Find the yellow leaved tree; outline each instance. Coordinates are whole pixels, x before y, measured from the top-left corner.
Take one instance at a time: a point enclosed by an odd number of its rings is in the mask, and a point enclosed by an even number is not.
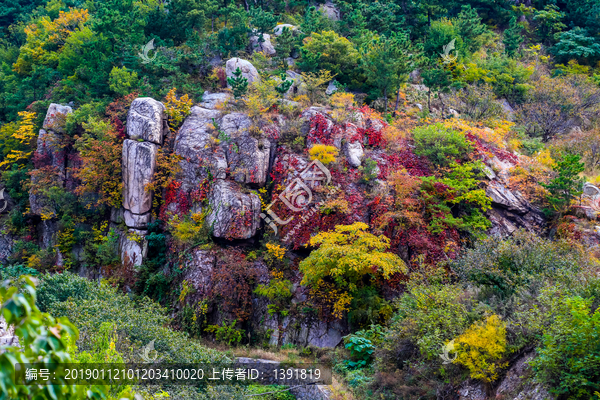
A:
[[[365,275],[370,275],[376,278],[389,279],[394,273],[403,273],[407,271],[406,264],[396,255],[387,251],[390,246],[390,240],[383,235],[377,236],[368,232],[369,225],[360,222],[349,225],[337,225],[333,231],[320,233],[311,238],[310,246],[319,246],[307,258],[300,263],[299,268],[304,275],[302,284],[317,287],[327,278],[333,279],[338,287],[342,288],[350,293],[355,292]]]
[[[497,315],[492,315],[483,322],[476,323],[470,327],[462,334],[455,341],[457,357],[454,363],[460,364],[469,369],[471,378],[475,379],[479,379],[487,383],[491,383],[497,379],[500,371],[507,366],[507,363],[502,363],[501,360],[506,351],[506,330],[505,325]]]
[[[18,113],[19,121],[7,124],[0,128],[0,135],[5,141],[5,146],[11,150],[5,155],[4,159],[0,163],[0,167],[5,167],[15,163],[24,164],[29,160],[33,152],[34,140],[37,136],[35,123],[36,113],[24,111]]]

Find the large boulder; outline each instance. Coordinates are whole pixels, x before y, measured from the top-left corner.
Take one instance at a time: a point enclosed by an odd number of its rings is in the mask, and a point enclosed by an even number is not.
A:
[[[65,168],[66,155],[61,144],[61,135],[57,134],[53,131],[47,131],[43,129],[40,129],[37,141],[36,156],[38,159],[38,163],[47,166],[51,166],[55,168],[60,172],[64,174]]]
[[[182,184],[181,189],[188,192],[196,188],[201,181],[208,177],[207,167],[214,177],[221,179],[226,178],[227,162],[226,156],[220,148],[214,150],[210,148],[212,131],[214,130],[213,121],[218,123],[221,119],[221,112],[200,107],[194,106],[181,127],[175,140],[174,148],[174,152],[183,158],[180,162],[181,170],[179,178]]]
[[[126,263],[130,263],[134,266],[140,266],[147,254],[148,248],[148,244],[145,238],[147,231],[134,229],[130,229],[125,233],[121,232],[120,239],[120,253],[122,262]]]
[[[295,32],[299,29],[295,26],[290,24],[278,24],[273,30],[273,31],[276,36],[280,36],[283,32],[284,29],[287,28],[292,32]]]
[[[123,143],[122,163],[123,167],[123,207],[127,210],[134,214],[144,214],[150,212],[152,205],[152,193],[149,193],[145,188],[147,184],[151,183],[156,166],[156,159],[158,148],[156,144],[145,142],[141,142],[127,139]]]
[[[235,57],[230,59],[226,63],[226,73],[227,77],[234,77],[233,73],[239,67],[242,73],[242,76],[246,78],[249,84],[256,82],[260,82],[260,76],[257,70],[249,61]],[[230,85],[227,86],[230,87]]]
[[[215,254],[212,251],[198,248],[196,248],[190,251],[190,258],[187,264],[187,271],[184,279],[189,283],[194,290],[194,296],[201,300],[206,294],[209,293],[212,286],[212,275],[216,260]]]
[[[47,111],[46,116],[44,120],[42,129],[59,133],[64,133],[65,126],[67,115],[73,112],[72,108],[69,106],[65,106],[54,103],[51,103]]]
[[[364,156],[364,152],[362,144],[358,140],[353,142],[345,142],[343,146],[343,150],[348,162],[352,167],[357,168],[361,166],[362,160]]]
[[[336,5],[329,1],[319,6],[319,10],[328,18],[333,21],[339,21],[341,16],[340,10],[338,9]]]
[[[261,42],[259,36],[251,36],[249,42],[250,40],[250,47],[253,52],[262,52],[268,56],[272,56],[276,54],[276,50],[271,42],[271,36],[268,34],[263,34],[263,41]]]
[[[492,199],[492,208],[487,214],[492,224],[490,234],[503,237],[511,235],[516,230],[522,228],[532,232],[538,232],[545,226],[545,221],[543,213],[526,200],[518,191],[511,191],[498,181],[494,180],[489,183],[485,193]]]
[[[209,202],[211,205],[211,210],[207,217],[208,226],[213,227],[213,236],[221,238],[234,239],[248,239],[255,235],[260,226],[260,222],[261,202],[259,196],[253,193],[246,194],[242,192],[239,186],[232,182],[218,179],[212,184],[209,195]]]
[[[232,98],[232,95],[228,93],[211,93],[205,92],[202,97],[202,101],[203,102],[199,103],[199,107],[212,110],[216,109],[220,105]]]
[[[131,104],[127,119],[127,133],[130,139],[142,139],[156,144],[161,145],[163,140],[163,136],[168,127],[166,121],[166,108],[162,103],[146,96],[145,98],[136,98]]]
[[[221,141],[220,145],[227,155],[228,167],[231,174],[236,181],[242,183],[255,183],[262,186],[266,183],[270,154],[270,143],[268,139],[259,137],[252,136],[250,132],[252,125],[252,121],[247,115],[240,113],[232,113],[223,117],[220,125],[220,129],[224,134],[225,140]]]

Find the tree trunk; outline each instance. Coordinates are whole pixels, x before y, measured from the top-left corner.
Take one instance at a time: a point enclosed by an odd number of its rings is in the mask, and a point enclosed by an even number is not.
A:
[[[394,116],[396,116],[399,105],[400,92],[401,90],[399,86],[397,93],[395,107],[394,112]]]
[[[388,103],[387,90],[387,86],[384,90],[385,106],[385,113],[387,113],[388,107]]]
[[[431,88],[428,88],[428,109],[431,114]]]

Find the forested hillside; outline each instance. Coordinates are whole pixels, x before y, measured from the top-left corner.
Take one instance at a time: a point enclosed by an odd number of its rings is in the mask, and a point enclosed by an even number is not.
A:
[[[334,384],[315,395],[320,399],[600,399],[600,0],[339,1],[223,0],[0,0],[0,300],[0,399],[297,399],[313,398],[278,386],[140,386],[16,385],[14,362],[94,363],[148,362],[148,345],[164,363],[228,363],[239,356],[320,364],[333,368]]]

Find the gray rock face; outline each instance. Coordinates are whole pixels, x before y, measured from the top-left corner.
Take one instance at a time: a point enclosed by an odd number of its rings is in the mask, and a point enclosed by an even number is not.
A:
[[[66,157],[65,153],[62,149],[60,141],[61,141],[61,136],[52,131],[48,131],[41,129],[38,136],[36,152],[47,161],[48,164],[56,168],[61,172],[64,173],[65,167],[65,161]]]
[[[209,292],[211,287],[211,277],[216,261],[214,253],[209,250],[205,250],[197,248],[191,251],[191,259],[188,263],[188,271],[185,278],[195,290],[194,295],[201,297]]]
[[[293,32],[297,31],[298,28],[296,26],[289,24],[278,24],[273,30],[273,31],[276,36],[280,36],[283,32],[284,28],[288,28],[289,30]]]
[[[271,42],[271,36],[265,33],[261,36],[263,36],[263,42],[260,42],[259,36],[253,36],[249,39],[252,52],[262,52],[268,56],[272,56],[276,54],[276,50]]]
[[[211,110],[195,106],[191,108],[191,113],[186,119],[181,127],[175,140],[174,149],[175,154],[182,156],[184,158],[180,161],[182,190],[189,191],[193,189],[204,179],[208,176],[206,167],[208,167],[213,176],[217,178],[224,179],[227,168],[227,162],[226,155],[220,150],[214,151],[209,147],[211,134],[213,127],[213,119],[218,122],[222,116],[221,112],[215,110]]]
[[[545,225],[545,220],[542,212],[533,206],[518,192],[513,192],[508,189],[498,181],[493,181],[489,183],[486,193],[492,200],[492,209],[488,213],[488,217],[492,223],[491,234],[503,237],[510,235],[517,229],[522,228],[532,232],[537,231]]]
[[[144,214],[150,211],[152,204],[152,193],[148,193],[144,187],[151,182],[156,168],[156,157],[158,149],[158,145],[147,142],[140,142],[128,139],[123,142],[123,181],[124,185],[123,194],[123,205],[125,209],[135,214]]]
[[[251,120],[247,115],[240,113],[234,113],[224,116],[219,127],[229,139],[221,142],[220,144],[227,156],[227,161],[230,173],[238,183],[256,183],[262,186],[266,183],[269,162],[270,150],[270,143],[268,139],[262,138],[258,139],[250,135]]]
[[[355,168],[358,168],[361,164],[364,153],[363,147],[360,142],[357,141],[349,143],[347,141],[343,146],[344,155],[345,154],[350,165]]]
[[[519,359],[507,372],[505,376],[500,383],[496,391],[496,398],[520,400],[553,400],[557,397],[553,395],[543,385],[532,383],[528,379],[531,375],[531,370],[527,362],[533,358],[533,354],[529,353]]]
[[[151,215],[149,212],[144,214],[135,214],[129,211],[130,210],[125,210],[123,214],[123,219],[126,225],[131,228],[142,229],[146,228],[148,224],[151,220]]]
[[[0,234],[0,264],[7,264],[10,257],[11,257],[15,237],[9,234]],[[2,229],[3,231],[5,227],[3,225]]]
[[[337,91],[337,87],[334,82],[335,81],[330,81],[332,82],[329,82],[328,86],[325,92],[327,96],[328,95],[331,95]]]
[[[260,219],[261,205],[260,198],[254,193],[246,194],[242,193],[239,187],[234,183],[223,180],[217,180],[212,186],[209,195],[209,201],[212,208],[207,217],[207,221],[208,225],[213,227],[213,235],[216,237],[234,239],[248,239],[255,235],[260,226]]]
[[[130,229],[125,233],[121,233],[120,242],[121,258],[122,262],[127,262],[131,263],[135,266],[140,266],[147,254],[148,248],[148,244],[145,238],[147,231],[134,229]]]
[[[202,97],[202,102],[198,105],[203,108],[212,110],[216,109],[218,105],[222,104],[233,97],[228,93],[214,93],[210,94],[206,93]]]
[[[46,116],[44,120],[42,129],[46,130],[50,130],[59,133],[64,133],[65,124],[67,115],[73,112],[72,108],[69,106],[65,106],[53,103],[51,103],[47,111]]]
[[[260,77],[256,68],[248,61],[236,57],[229,59],[226,63],[226,73],[227,77],[234,77],[233,72],[239,67],[242,72],[242,76],[248,79],[249,84],[256,82],[260,82]]]
[[[151,98],[138,98],[133,101],[130,108],[127,119],[127,133],[130,139],[142,139],[160,145],[162,144],[165,127],[167,130],[165,107],[162,103]]]
[[[339,21],[340,19],[341,14],[339,9],[332,2],[328,2],[318,7],[320,8],[319,9],[325,16],[334,21]]]

